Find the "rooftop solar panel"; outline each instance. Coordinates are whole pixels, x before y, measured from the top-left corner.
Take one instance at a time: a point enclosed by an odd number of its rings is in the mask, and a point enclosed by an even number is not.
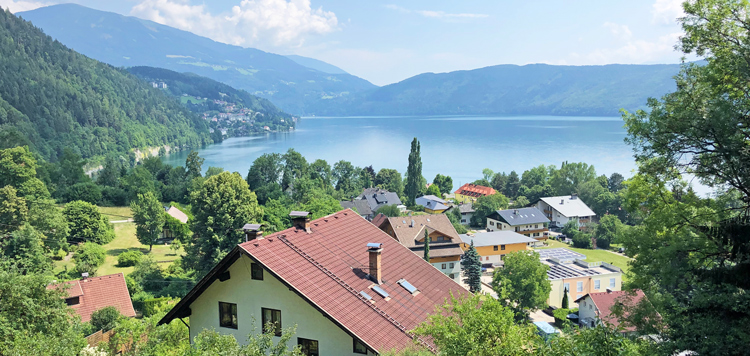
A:
[[[397,283],[403,287],[405,289],[412,294],[414,294],[417,290],[418,289],[404,279],[400,279]]]
[[[380,287],[376,285],[374,285],[373,287],[372,285],[372,290],[373,290],[384,298],[389,298],[389,293],[388,293]]]

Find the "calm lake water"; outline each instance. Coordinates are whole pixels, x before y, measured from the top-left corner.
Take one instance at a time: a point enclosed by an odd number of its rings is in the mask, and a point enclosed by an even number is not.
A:
[[[264,136],[234,138],[197,150],[204,159],[204,172],[210,165],[246,175],[253,161],[264,153],[282,153],[293,147],[310,162],[323,158],[331,164],[343,159],[361,167],[372,165],[376,171],[382,168],[394,168],[404,174],[407,167],[411,140],[415,137],[420,141],[424,175],[430,182],[437,173],[452,176],[455,187],[481,178],[483,168],[508,172],[514,170],[519,173],[539,164],[560,166],[562,161],[583,162],[594,165],[598,174],[622,173],[626,178],[632,176],[635,164],[631,148],[622,141],[626,135],[622,119],[618,117],[571,117],[549,116],[487,117],[478,116],[465,117],[317,117],[300,119],[296,132],[268,134]],[[165,156],[164,162],[173,165],[184,165],[187,151]]]

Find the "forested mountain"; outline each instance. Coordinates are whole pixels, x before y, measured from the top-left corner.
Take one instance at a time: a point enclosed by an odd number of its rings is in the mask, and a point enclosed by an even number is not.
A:
[[[165,68],[180,72],[190,72],[210,78],[268,99],[284,110],[293,114],[314,113],[318,107],[333,98],[376,87],[366,80],[347,74],[333,74],[312,69],[284,56],[270,53],[251,48],[244,48],[216,42],[207,38],[149,21],[108,12],[100,11],[73,4],[61,4],[20,13],[21,17],[31,21],[53,37],[71,48],[92,58],[117,66],[149,66]]]
[[[325,62],[312,58],[295,55],[286,55],[286,57],[294,61],[299,64],[304,66],[310,68],[323,72],[333,74],[348,74],[347,72],[340,68]]]
[[[273,104],[269,100],[252,95],[245,91],[236,89],[230,86],[208,78],[191,73],[180,73],[166,69],[142,66],[128,68],[129,72],[148,82],[157,81],[167,83],[167,91],[173,95],[178,97],[184,94],[190,96],[199,97],[211,100],[220,100],[242,105],[245,108],[271,116],[276,116],[284,118],[291,118],[291,115],[282,111]]]
[[[432,73],[421,74],[400,82],[335,100],[329,108],[318,114],[337,115],[501,115],[592,115],[617,116],[621,107],[630,110],[644,107],[648,97],[659,97],[675,89],[673,77],[679,70],[679,65],[615,65],[593,66],[561,66],[534,64],[525,66],[501,65],[472,70],[436,74]]]
[[[86,57],[66,47],[45,34],[38,28],[6,11],[0,11],[0,146],[11,147],[17,144],[27,144],[47,159],[54,161],[65,148],[71,148],[85,158],[102,155],[112,151],[125,152],[131,149],[162,145],[195,146],[211,142],[207,123],[173,99],[127,72]]]

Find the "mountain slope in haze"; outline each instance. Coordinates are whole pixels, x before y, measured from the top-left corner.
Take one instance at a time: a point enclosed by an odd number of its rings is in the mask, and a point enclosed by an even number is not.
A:
[[[420,74],[400,82],[357,94],[331,102],[329,108],[319,113],[326,115],[547,115],[618,116],[621,108],[631,110],[645,107],[647,98],[661,96],[675,89],[674,76],[679,72],[680,65],[614,65],[592,66],[562,66],[534,64],[521,66],[513,65],[501,65],[471,70],[437,74],[431,73]]]
[[[340,68],[325,62],[312,58],[295,55],[286,55],[285,57],[289,58],[297,63],[306,67],[320,71],[325,73],[334,74],[348,74],[347,72]]]
[[[200,145],[211,142],[207,123],[171,98],[126,72],[84,56],[55,41],[30,23],[2,10],[0,14],[0,146],[12,146],[16,144],[27,144],[46,159],[55,160],[65,148],[71,148],[85,158],[103,155],[112,152],[125,153],[131,149],[168,144],[183,147]]]
[[[96,10],[73,4],[61,4],[19,13],[21,17],[28,20],[65,45],[92,58],[117,66],[145,66],[160,67],[180,72],[190,72],[213,79],[268,99],[287,112],[298,114],[314,112],[319,105],[330,99],[376,87],[366,80],[347,74],[330,74],[301,65],[287,57],[254,49],[223,44],[191,33],[137,18]]]

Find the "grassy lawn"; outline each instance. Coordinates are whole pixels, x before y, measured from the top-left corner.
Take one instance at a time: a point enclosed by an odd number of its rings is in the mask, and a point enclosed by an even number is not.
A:
[[[129,206],[124,207],[99,207],[100,212],[102,215],[107,216],[110,221],[126,220],[133,217],[133,214]]]
[[[190,102],[194,104],[201,104],[205,102],[207,100],[205,99],[200,99],[200,100],[192,96],[181,96],[180,99],[181,103],[184,104]]]
[[[565,248],[586,255],[587,257],[585,261],[590,262],[597,262],[601,261],[609,263],[621,268],[626,273],[629,267],[628,263],[631,259],[606,250],[598,250],[576,248],[561,242],[553,240],[547,240],[548,246],[539,248],[537,249],[560,248]]]
[[[108,244],[103,245],[107,253],[104,262],[97,271],[97,275],[107,275],[121,272],[127,275],[133,271],[134,267],[117,267],[117,256],[121,253],[130,250],[140,250],[145,255],[149,255],[149,247],[140,243],[137,239],[135,233],[135,223],[114,223],[115,239]],[[175,254],[169,246],[161,245],[154,245],[150,255],[157,261],[161,262],[160,266],[164,268],[173,261],[179,258],[185,252],[181,249]],[[70,261],[55,261],[56,271],[60,271],[67,265],[69,270],[75,267],[72,260]],[[105,210],[110,208],[101,208]],[[124,208],[115,208],[119,210]]]

